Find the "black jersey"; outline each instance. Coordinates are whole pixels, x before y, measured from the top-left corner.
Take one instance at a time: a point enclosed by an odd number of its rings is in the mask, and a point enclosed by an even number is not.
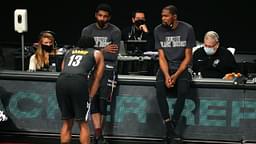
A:
[[[88,75],[93,68],[96,62],[95,63],[94,52],[96,50],[92,48],[84,49],[79,48],[75,48],[70,50],[65,54],[64,61],[64,68],[62,72],[62,73],[71,74],[77,74]]]

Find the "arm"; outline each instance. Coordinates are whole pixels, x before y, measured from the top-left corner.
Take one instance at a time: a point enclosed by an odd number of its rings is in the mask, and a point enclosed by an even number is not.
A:
[[[221,68],[225,70],[223,71],[226,71],[224,78],[225,79],[232,79],[236,77],[240,77],[241,76],[239,68],[234,56],[230,51],[229,52],[228,50],[226,55],[223,55],[223,57],[225,61],[225,67],[227,68]]]
[[[29,67],[29,71],[36,71],[36,61],[35,54],[33,54],[30,58]]]
[[[104,71],[104,59],[103,54],[99,51],[96,50],[94,53],[94,56],[96,61],[96,65],[95,69],[96,67],[94,74],[94,78],[91,88],[89,92],[89,96],[90,96],[94,97],[99,87],[101,79],[103,75]]]
[[[105,48],[101,50],[104,52],[108,52],[109,53],[114,54],[118,53],[119,49],[118,45],[116,44],[109,44],[105,47],[103,47]]]
[[[64,64],[66,60],[66,59],[68,56],[67,57],[68,53],[69,53],[73,50],[71,49],[70,49],[67,51],[66,52],[64,55],[63,59],[61,63],[61,71],[65,70],[64,69]]]
[[[232,72],[239,73],[240,72],[239,67],[237,63],[233,54],[229,53],[229,58],[227,57],[230,61],[229,63],[231,68]]]
[[[172,85],[168,82],[170,82],[171,78],[169,74],[169,66],[167,61],[165,57],[163,49],[159,48],[161,49],[158,49],[159,57],[159,65],[162,72],[164,76],[165,80],[165,84],[167,88],[170,88]]]
[[[192,26],[191,25],[188,31],[187,43],[186,48],[184,50],[184,58],[181,63],[179,67],[175,73],[171,76],[172,78],[172,83],[175,84],[176,80],[184,70],[186,70],[192,59],[192,49],[196,44],[195,35],[194,30]]]
[[[61,71],[63,71],[64,67],[64,59],[61,63]]]
[[[200,56],[199,52],[200,54],[200,49],[198,49],[193,53],[192,60],[192,68],[193,72],[198,73],[200,70],[200,62],[197,60],[202,57]]]
[[[88,35],[88,36],[91,35],[91,32],[90,32],[88,27],[90,26],[87,26],[83,28],[81,32],[81,37]]]
[[[192,59],[192,48],[185,48],[185,56],[179,67],[175,73],[171,75],[171,85],[174,85],[175,84],[177,79],[184,70],[187,69],[187,68],[190,63]]]
[[[118,29],[112,32],[112,43],[106,46],[103,50],[103,52],[105,52],[117,55],[119,51],[119,49],[121,38],[121,31]]]

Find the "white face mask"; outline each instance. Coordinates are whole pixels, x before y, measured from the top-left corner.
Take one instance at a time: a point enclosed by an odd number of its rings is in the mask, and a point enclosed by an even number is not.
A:
[[[211,55],[215,54],[215,53],[217,49],[214,48],[204,47],[204,51],[205,51],[207,55]]]

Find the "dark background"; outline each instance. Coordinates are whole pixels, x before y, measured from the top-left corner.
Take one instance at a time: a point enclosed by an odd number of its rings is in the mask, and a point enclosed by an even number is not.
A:
[[[195,30],[197,40],[201,42],[206,31],[213,30],[219,33],[222,46],[229,47],[234,47],[237,49],[236,53],[256,54],[255,43],[255,37],[256,33],[255,26],[255,6],[253,0],[241,0],[237,1],[233,0],[110,0],[106,1],[94,0],[53,0],[49,1],[31,0],[10,0],[0,4],[0,12],[1,22],[0,33],[1,31],[0,42],[1,45],[20,44],[21,38],[20,34],[14,31],[14,13],[15,9],[27,9],[28,13],[28,32],[24,33],[25,40],[25,44],[29,45],[36,41],[39,33],[43,30],[53,30],[57,35],[57,40],[59,45],[71,45],[75,43],[79,37],[83,27],[93,22],[94,22],[94,11],[97,5],[101,2],[106,2],[112,5],[113,13],[111,22],[116,25],[121,29],[130,23],[130,12],[134,9],[138,7],[145,10],[147,13],[147,19],[152,29],[161,22],[161,18],[160,14],[163,7],[168,4],[172,4],[176,5],[179,11],[178,18],[187,22],[193,25]]]

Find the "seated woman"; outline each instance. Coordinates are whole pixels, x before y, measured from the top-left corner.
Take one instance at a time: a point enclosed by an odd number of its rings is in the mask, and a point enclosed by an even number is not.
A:
[[[54,33],[51,31],[44,31],[40,33],[38,42],[35,44],[34,45],[34,46],[36,49],[35,53],[30,57],[29,66],[29,71],[49,71],[50,59],[50,57],[55,57],[57,52],[57,48],[55,46],[55,40]]]

